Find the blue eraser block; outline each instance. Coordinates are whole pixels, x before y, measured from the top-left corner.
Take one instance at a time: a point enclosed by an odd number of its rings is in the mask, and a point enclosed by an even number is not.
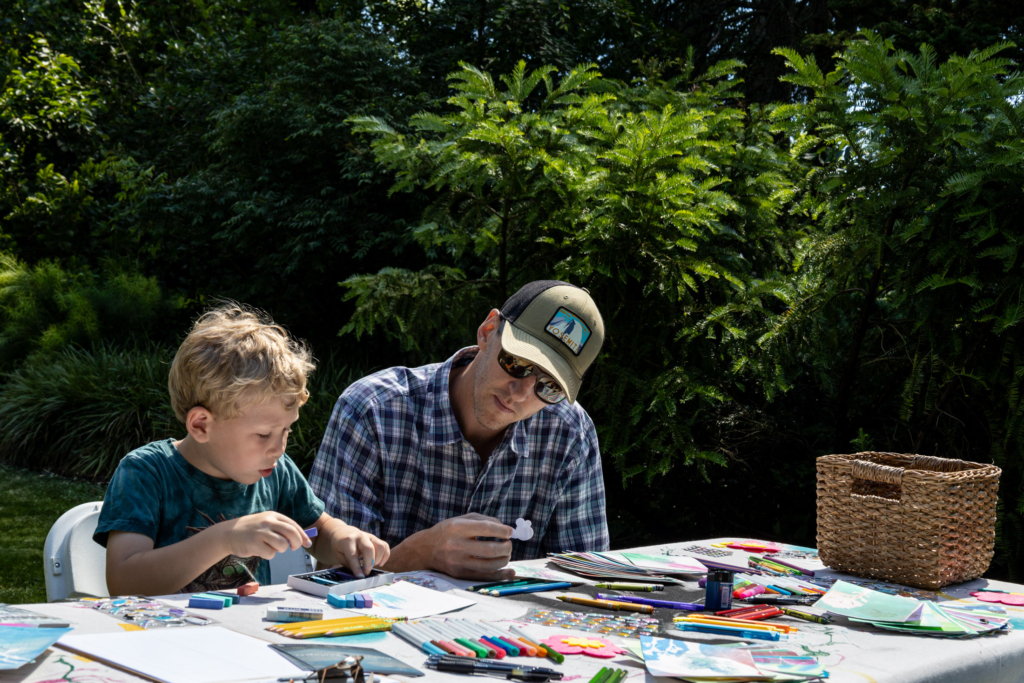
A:
[[[188,608],[209,609],[220,610],[224,609],[224,604],[223,600],[217,599],[197,597],[191,597],[188,604]]]
[[[230,598],[233,605],[239,603],[241,598],[237,593],[235,593],[224,591],[208,591],[207,594],[214,596],[221,597]]]
[[[365,602],[363,596],[360,594],[356,594],[353,596],[355,608],[361,609],[365,607]]]
[[[332,607],[346,609],[352,608],[356,605],[352,595],[342,595],[328,594],[327,599],[329,603]]]

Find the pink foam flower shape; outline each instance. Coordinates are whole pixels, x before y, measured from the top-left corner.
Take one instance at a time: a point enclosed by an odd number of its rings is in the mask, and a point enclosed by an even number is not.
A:
[[[564,655],[577,654],[583,654],[593,657],[607,659],[625,652],[613,643],[603,638],[587,636],[555,635],[540,641],[545,645]]]

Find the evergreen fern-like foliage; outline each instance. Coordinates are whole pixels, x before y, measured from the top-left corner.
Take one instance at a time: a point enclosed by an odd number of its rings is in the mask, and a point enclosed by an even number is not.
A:
[[[646,64],[645,77],[629,85],[603,79],[593,65],[582,65],[559,77],[551,66],[528,72],[524,64],[497,80],[468,64],[451,76],[451,114],[419,114],[410,121],[418,136],[400,134],[376,118],[355,119],[355,130],[372,135],[378,160],[397,174],[392,194],[417,189],[433,192],[434,200],[413,234],[435,265],[418,272],[388,270],[347,280],[348,295],[358,310],[343,331],[359,335],[383,330],[434,361],[454,350],[441,330],[458,332],[468,344],[473,326],[521,285],[533,279],[558,278],[588,288],[601,310],[608,330],[604,350],[580,397],[598,424],[603,451],[611,456],[625,481],[641,475],[649,482],[678,464],[693,465],[707,478],[707,464],[725,464],[723,454],[705,446],[699,425],[713,421],[712,414],[748,391],[760,394],[758,381],[744,382],[764,373],[755,340],[777,298],[759,275],[780,265],[788,252],[780,225],[785,222],[784,206],[792,194],[795,163],[772,143],[766,112],[735,108],[738,63],[728,63],[697,77],[685,63],[678,77],[664,79],[664,65]],[[777,374],[771,366],[765,383],[776,388]]]
[[[794,73],[786,80],[806,90],[807,102],[781,107],[774,113],[782,129],[794,139],[794,155],[813,160],[793,211],[812,226],[798,248],[798,268],[783,292],[789,306],[760,341],[762,345],[811,369],[833,403],[836,449],[848,450],[855,426],[867,426],[878,448],[995,462],[1004,468],[1003,530],[1023,529],[1024,414],[1019,395],[1024,375],[1019,343],[1024,317],[1024,275],[1019,258],[1024,234],[1020,219],[1024,206],[1024,82],[999,55],[1005,44],[939,63],[927,44],[916,55],[900,51],[878,36],[867,32],[844,51],[834,72],[822,73],[813,60],[780,49]],[[1009,559],[1011,572],[1023,559],[1019,543]]]

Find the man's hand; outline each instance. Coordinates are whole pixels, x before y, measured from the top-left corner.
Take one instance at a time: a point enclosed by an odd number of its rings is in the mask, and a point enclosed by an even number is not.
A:
[[[509,539],[514,530],[494,518],[474,513],[452,518],[410,536],[393,549],[391,564],[387,569],[394,572],[421,569],[432,569],[456,578],[475,580],[506,580],[514,577],[514,569],[504,568],[510,560],[512,545]],[[504,540],[479,540],[483,538]]]
[[[215,527],[222,527],[229,553],[241,557],[258,556],[269,561],[278,553],[310,546],[310,541],[300,525],[288,517],[276,512],[263,512],[220,523]]]

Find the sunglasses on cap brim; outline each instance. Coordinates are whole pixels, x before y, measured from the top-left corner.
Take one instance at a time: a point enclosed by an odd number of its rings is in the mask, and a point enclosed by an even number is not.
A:
[[[532,375],[536,377],[534,388],[535,393],[539,399],[545,403],[553,405],[563,401],[567,396],[558,382],[531,363],[509,353],[502,348],[498,354],[498,363],[507,374],[517,379],[522,379]],[[498,333],[502,332],[506,321],[503,319]]]

